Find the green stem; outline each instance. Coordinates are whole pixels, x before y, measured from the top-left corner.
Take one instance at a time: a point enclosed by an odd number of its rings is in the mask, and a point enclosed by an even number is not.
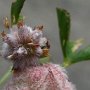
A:
[[[11,74],[11,67],[12,69],[11,65],[8,70],[0,80],[0,85],[2,85],[8,78]]]
[[[66,68],[70,66],[72,64],[68,61],[71,61],[67,58],[64,58],[63,62],[64,61],[62,64],[63,67]]]

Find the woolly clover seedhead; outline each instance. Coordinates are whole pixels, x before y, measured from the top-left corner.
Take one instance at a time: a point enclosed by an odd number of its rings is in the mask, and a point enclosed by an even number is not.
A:
[[[1,33],[3,40],[4,44],[3,45],[2,55],[7,59],[9,59],[15,62],[16,59],[18,59],[18,60],[22,58],[22,59],[26,59],[28,56],[28,59],[32,60],[30,59],[35,56],[35,57],[48,56],[48,54],[50,46],[46,37],[43,36],[43,26],[37,26],[33,29],[30,27],[24,24],[24,23],[23,19],[19,19],[18,23],[15,25],[14,25],[10,28],[9,22],[7,18],[6,18],[4,22],[5,27],[9,29],[10,31],[9,35],[8,33],[7,35],[4,31]]]

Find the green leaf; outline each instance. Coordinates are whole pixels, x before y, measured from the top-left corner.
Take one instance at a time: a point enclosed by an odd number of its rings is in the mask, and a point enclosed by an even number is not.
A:
[[[12,25],[17,23],[17,22],[19,18],[19,16],[23,7],[25,0],[16,0],[16,1],[12,3],[11,8],[11,23]]]
[[[66,46],[68,41],[69,41],[70,27],[70,15],[66,10],[57,8],[57,12],[58,22],[59,28],[60,40],[61,44],[64,57],[66,57]]]
[[[82,44],[83,40],[84,39],[79,39],[75,41],[70,42],[72,41],[67,42],[66,53],[67,58],[68,57],[73,56],[71,55],[75,53],[73,52],[76,52]]]
[[[72,64],[78,63],[78,62],[90,60],[90,45],[84,48],[80,49],[81,44],[82,46],[82,41],[77,40],[79,41],[77,42],[78,41],[72,42],[68,42],[66,52],[67,50],[66,54],[67,52],[67,56],[64,60],[64,65],[62,66],[66,67],[71,65]]]
[[[59,28],[60,40],[63,53],[64,57],[64,59],[63,66],[66,67],[71,65],[72,64],[77,63],[81,61],[85,61],[90,59],[90,46],[86,47],[87,48],[80,49],[80,47],[82,44],[82,39],[80,39],[76,41],[70,42],[69,38],[70,30],[70,15],[66,10],[57,8],[57,12],[58,22]]]
[[[88,46],[80,50],[73,53],[70,58],[71,58],[71,64],[72,64],[82,61],[90,60],[90,46]]]

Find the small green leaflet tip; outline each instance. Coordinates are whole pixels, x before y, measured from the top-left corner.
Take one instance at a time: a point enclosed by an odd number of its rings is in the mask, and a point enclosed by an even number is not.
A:
[[[17,24],[20,14],[24,4],[25,0],[17,0],[14,2],[12,2],[11,9],[11,24],[14,25],[12,24]]]

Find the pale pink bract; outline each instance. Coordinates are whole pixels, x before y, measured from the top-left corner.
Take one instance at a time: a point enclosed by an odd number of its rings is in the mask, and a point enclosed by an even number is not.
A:
[[[50,64],[44,64],[43,66],[39,66],[35,67],[27,68],[26,71],[19,74],[15,74],[12,79],[12,80],[7,86],[5,90],[76,90],[74,86],[71,82],[68,81],[68,78],[66,74],[64,69],[58,65],[49,63]]]

